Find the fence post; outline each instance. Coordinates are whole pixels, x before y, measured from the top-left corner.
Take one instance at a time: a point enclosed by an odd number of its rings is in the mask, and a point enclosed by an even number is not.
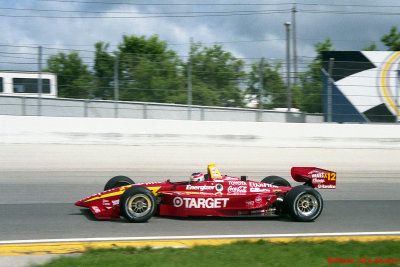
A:
[[[88,102],[89,102],[86,98],[84,101],[84,117],[88,117]]]
[[[259,108],[257,121],[261,122],[262,120],[263,112],[262,114],[263,106],[263,87],[264,83],[263,79],[264,65],[264,58],[261,58],[260,64],[259,67],[259,97],[258,108]]]
[[[287,96],[287,111],[289,111],[290,113],[292,106],[291,88],[291,84],[290,69],[291,71],[290,62],[290,27],[291,23],[289,22],[284,23],[284,24],[286,28],[286,76]]]
[[[204,121],[205,119],[205,111],[203,107],[200,107],[200,113],[201,111],[200,116],[200,120]]]
[[[327,116],[328,122],[332,122],[332,80],[334,79],[331,79],[333,70],[334,58],[330,58],[329,60],[328,77],[327,84],[328,82],[327,93]]]
[[[40,116],[42,115],[42,94],[43,90],[42,85],[42,48],[40,45],[38,48],[38,90],[37,109],[37,115]]]
[[[26,116],[26,97],[21,97],[21,110],[22,116]]]
[[[118,113],[119,109],[118,105],[119,97],[119,85],[118,68],[118,55],[115,56],[114,67],[114,117],[117,118],[118,118],[119,114]]]
[[[191,55],[190,54],[188,61],[188,66],[187,81],[188,101],[188,120],[191,120],[192,114],[191,106],[192,104],[192,78],[191,80],[192,65],[191,61],[192,61]]]
[[[143,119],[147,119],[147,104],[143,103],[142,108],[143,106],[143,110],[142,117]]]

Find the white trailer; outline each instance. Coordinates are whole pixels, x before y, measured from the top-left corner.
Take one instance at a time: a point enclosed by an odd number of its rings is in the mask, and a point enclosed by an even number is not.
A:
[[[57,78],[55,74],[46,72],[42,72],[14,71],[0,71],[0,96],[14,96],[37,97],[41,95],[39,95],[40,87],[40,79],[42,82],[42,92],[41,96],[47,98],[57,98]]]

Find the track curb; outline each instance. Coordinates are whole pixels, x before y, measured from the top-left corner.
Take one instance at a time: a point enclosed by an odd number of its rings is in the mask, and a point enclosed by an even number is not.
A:
[[[242,241],[256,242],[260,240],[277,243],[298,242],[321,242],[325,241],[346,242],[353,241],[364,242],[387,241],[400,241],[400,235],[377,235],[373,236],[324,236],[302,237],[296,237],[244,238],[210,238],[165,240],[142,240],[112,241],[89,241],[59,242],[29,243],[20,243],[0,244],[0,256],[16,256],[39,255],[68,254],[75,254],[82,253],[89,249],[110,248],[135,247],[151,247],[155,248],[168,247],[184,247],[188,248],[201,245],[215,245],[215,246]]]

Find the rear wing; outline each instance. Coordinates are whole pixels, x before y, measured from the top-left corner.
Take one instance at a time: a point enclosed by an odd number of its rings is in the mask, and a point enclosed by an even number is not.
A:
[[[315,187],[319,189],[336,189],[336,179],[337,177],[335,172],[314,167],[292,167],[291,171],[291,175],[295,181],[300,182],[304,182],[309,185]]]

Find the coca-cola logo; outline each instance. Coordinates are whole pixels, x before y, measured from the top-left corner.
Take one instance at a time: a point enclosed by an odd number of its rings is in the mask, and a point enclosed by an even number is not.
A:
[[[247,191],[247,186],[229,186],[228,189],[228,193],[246,193]]]

